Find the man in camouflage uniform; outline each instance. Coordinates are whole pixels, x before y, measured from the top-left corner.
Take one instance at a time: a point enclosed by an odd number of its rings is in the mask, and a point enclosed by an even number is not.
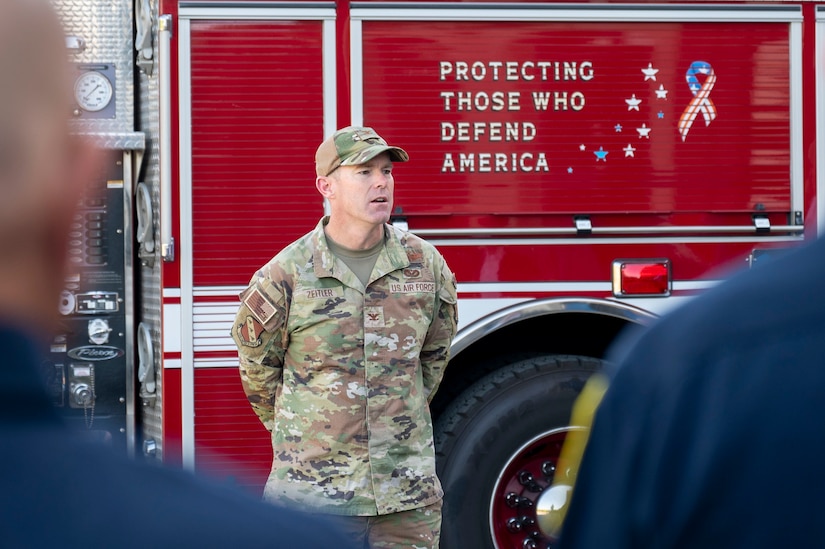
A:
[[[336,515],[346,528],[370,547],[437,547],[440,533],[442,488],[436,475],[430,402],[442,378],[457,323],[455,278],[437,249],[423,240],[388,224],[393,202],[393,162],[407,162],[407,152],[389,145],[371,128],[347,127],[321,143],[316,154],[316,188],[327,201],[330,216],[322,218],[314,230],[285,248],[255,274],[245,292],[231,333],[239,349],[241,380],[251,405],[272,436],[273,466],[264,490],[265,500]]]

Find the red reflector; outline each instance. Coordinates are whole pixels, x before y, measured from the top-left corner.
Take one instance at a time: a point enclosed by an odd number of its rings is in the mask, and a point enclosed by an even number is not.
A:
[[[670,264],[668,260],[618,260],[613,262],[613,292],[615,296],[666,296],[670,294],[671,283],[670,278]]]

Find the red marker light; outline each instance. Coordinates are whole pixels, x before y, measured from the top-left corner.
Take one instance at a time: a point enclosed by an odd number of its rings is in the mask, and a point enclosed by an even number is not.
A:
[[[669,259],[653,259],[637,260],[617,260],[613,262],[612,273],[613,294],[617,297],[637,296],[668,296],[671,292],[671,272]]]

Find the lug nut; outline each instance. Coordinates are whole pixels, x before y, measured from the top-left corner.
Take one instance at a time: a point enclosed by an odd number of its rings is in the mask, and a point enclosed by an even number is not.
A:
[[[520,496],[519,496],[513,492],[508,492],[505,497],[505,501],[508,507],[513,508],[517,508],[519,504]]]
[[[508,530],[512,533],[519,533],[522,529],[522,524],[520,520],[516,518],[510,518],[506,524]]]
[[[518,521],[521,527],[526,527],[528,528],[535,527],[536,523],[535,519],[529,516],[524,515],[524,516],[519,517]]]
[[[523,470],[518,475],[518,482],[524,486],[527,486],[534,482],[534,479],[532,475],[529,471]]]

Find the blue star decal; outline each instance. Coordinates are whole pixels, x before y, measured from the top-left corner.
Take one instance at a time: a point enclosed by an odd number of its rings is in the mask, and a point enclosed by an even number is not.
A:
[[[569,166],[567,170],[569,174],[572,174],[573,173],[573,169],[574,168],[570,167]]]
[[[620,124],[616,124],[614,128],[617,134],[622,132],[622,127]]]
[[[659,111],[657,114],[657,115],[659,119],[663,119],[664,117],[664,113],[663,111]]]
[[[596,155],[597,159],[597,163],[600,159],[601,160],[606,162],[606,157],[609,152],[603,150],[603,147],[600,147],[598,151],[594,151],[594,155]]]

